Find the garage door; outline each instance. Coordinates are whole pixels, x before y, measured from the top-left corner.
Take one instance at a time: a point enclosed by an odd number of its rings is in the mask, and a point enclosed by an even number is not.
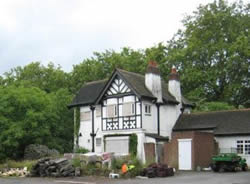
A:
[[[191,160],[191,155],[192,157],[191,150],[192,140],[190,139],[178,139],[178,157],[179,169],[182,170],[190,170],[192,169]]]
[[[128,154],[129,152],[129,137],[127,136],[119,136],[117,137],[106,137],[106,152],[114,152],[116,154]]]

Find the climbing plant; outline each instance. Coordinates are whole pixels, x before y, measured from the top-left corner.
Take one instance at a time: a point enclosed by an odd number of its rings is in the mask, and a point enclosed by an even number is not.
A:
[[[136,156],[137,154],[137,150],[138,138],[136,134],[132,134],[131,136],[130,134],[129,141],[129,152],[132,156]]]

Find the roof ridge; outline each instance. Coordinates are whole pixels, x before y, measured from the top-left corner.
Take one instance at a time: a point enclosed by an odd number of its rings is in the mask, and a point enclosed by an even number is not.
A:
[[[107,79],[101,79],[103,80],[99,80],[87,82],[84,84],[83,85],[83,86],[91,84],[94,84],[101,83],[109,80]]]
[[[133,72],[128,71],[123,69],[117,68],[116,69],[116,70],[127,73],[133,74],[138,76],[146,78],[145,77],[145,76],[139,73]]]
[[[227,110],[213,111],[199,112],[197,112],[189,114],[187,115],[193,115],[208,114],[216,113],[231,112],[237,112],[250,111],[250,108],[245,108],[243,109],[235,109]]]

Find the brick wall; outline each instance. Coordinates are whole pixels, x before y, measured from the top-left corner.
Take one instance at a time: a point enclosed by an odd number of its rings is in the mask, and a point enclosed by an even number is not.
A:
[[[192,169],[194,170],[198,166],[204,167],[208,167],[211,162],[211,158],[214,153],[214,137],[212,133],[201,132],[193,131],[184,131],[180,132],[173,132],[172,140],[168,143],[165,144],[164,149],[164,156],[165,154],[164,162],[168,164],[171,167],[177,168],[178,170],[178,139],[192,139],[192,148],[191,146],[192,152],[191,154],[192,156],[191,160],[192,164]]]

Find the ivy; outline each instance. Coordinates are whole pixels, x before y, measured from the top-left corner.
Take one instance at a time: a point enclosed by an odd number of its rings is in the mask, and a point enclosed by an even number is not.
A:
[[[136,134],[131,134],[129,138],[129,152],[132,156],[136,156],[137,154],[137,150],[138,138]]]
[[[74,133],[76,144],[76,148],[78,148],[79,144],[79,136],[80,122],[80,107],[76,107],[75,110],[74,114],[75,116],[74,132]]]

